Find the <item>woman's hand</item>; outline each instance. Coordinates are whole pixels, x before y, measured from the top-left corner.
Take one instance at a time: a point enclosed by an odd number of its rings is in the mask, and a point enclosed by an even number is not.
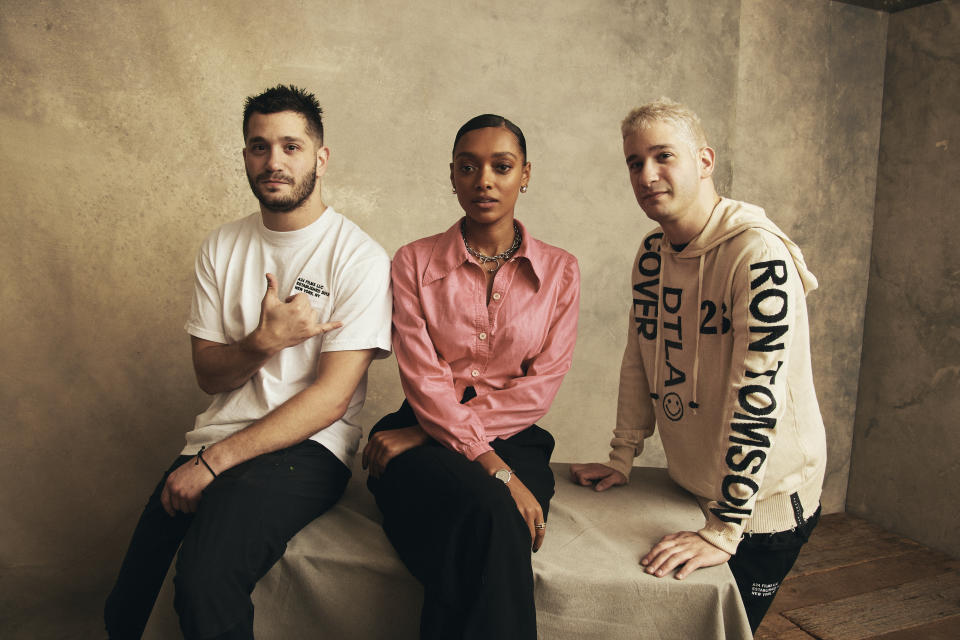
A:
[[[526,487],[515,474],[511,474],[511,478],[506,485],[512,496],[520,513],[527,525],[531,536],[532,546],[532,551],[537,552],[542,545],[545,535],[545,522],[542,509],[538,500]],[[479,455],[476,459],[492,477],[499,469],[509,469],[509,466],[492,450]]]
[[[362,467],[369,470],[370,475],[377,479],[381,476],[389,462],[396,456],[412,448],[426,443],[430,438],[418,424],[410,427],[376,432],[368,441],[362,453]]]
[[[526,522],[531,534],[533,552],[538,551],[542,544],[545,536],[545,523],[541,506],[539,502],[520,480],[516,475],[512,475],[511,479],[506,485],[515,501],[518,509]],[[538,523],[541,527],[535,527]]]

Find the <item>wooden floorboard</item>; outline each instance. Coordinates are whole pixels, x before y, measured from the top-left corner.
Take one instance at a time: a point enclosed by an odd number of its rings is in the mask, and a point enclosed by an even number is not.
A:
[[[957,640],[960,636],[960,616],[953,616],[936,622],[876,636],[870,640]]]
[[[754,636],[754,640],[811,640],[814,638],[778,613],[771,612],[767,614]]]
[[[823,517],[786,580],[755,636],[756,640],[854,640],[960,640],[960,560],[885,530],[860,518],[845,514],[830,514]]]
[[[951,570],[960,570],[960,561],[938,552],[926,548],[879,560],[874,560],[837,569],[804,575],[785,580],[770,610],[779,612],[837,600],[866,593],[916,580],[933,577]]]
[[[847,514],[826,514],[821,520],[797,561],[790,575],[796,577],[899,555],[923,548],[918,543],[885,530],[858,517]]]
[[[960,573],[952,571],[944,574],[837,600],[783,612],[783,616],[811,635],[822,640],[861,640],[873,638],[879,635],[912,628],[951,617],[960,616]]]

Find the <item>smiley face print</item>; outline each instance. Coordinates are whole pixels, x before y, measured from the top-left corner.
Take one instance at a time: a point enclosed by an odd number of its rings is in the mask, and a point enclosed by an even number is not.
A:
[[[663,402],[663,409],[666,416],[673,421],[677,421],[681,419],[683,415],[683,402],[677,393],[671,392],[664,397]]]

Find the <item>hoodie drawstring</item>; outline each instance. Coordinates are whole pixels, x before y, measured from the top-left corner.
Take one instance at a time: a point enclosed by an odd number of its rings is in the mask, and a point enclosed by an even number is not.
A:
[[[689,404],[690,408],[696,413],[699,406],[698,399],[699,348],[700,336],[700,327],[698,322],[695,328],[695,344],[694,353],[693,376],[692,382],[693,388],[693,396],[692,400]],[[696,305],[696,316],[698,320],[702,301],[702,287],[704,268],[704,254],[700,254],[699,258],[698,281]]]
[[[655,355],[653,371],[654,375],[652,391],[649,396],[653,399],[659,399],[658,387],[659,377],[662,330],[662,318],[663,314],[662,310],[664,271],[666,262],[663,259],[662,253],[658,251],[660,258],[660,271],[658,281],[657,306],[657,319],[655,339]]]

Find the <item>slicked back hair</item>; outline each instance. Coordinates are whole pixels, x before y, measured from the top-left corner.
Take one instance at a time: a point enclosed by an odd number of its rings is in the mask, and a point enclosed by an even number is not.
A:
[[[522,153],[524,165],[526,162],[527,154],[525,138],[520,128],[509,120],[501,116],[493,114],[483,114],[475,117],[466,122],[458,131],[455,137],[453,148],[455,150],[457,144],[463,135],[473,130],[490,127],[495,128],[504,128],[511,132],[517,138],[518,144]]]
[[[705,134],[698,116],[687,107],[666,97],[662,97],[657,100],[643,105],[632,110],[621,123],[621,131],[623,138],[640,131],[644,130],[656,122],[666,122],[674,126],[686,141],[695,155],[704,147],[708,146]]]
[[[243,133],[246,140],[249,121],[253,113],[269,114],[287,111],[291,111],[301,115],[305,118],[307,125],[307,133],[313,137],[318,142],[319,146],[323,146],[323,133],[322,110],[316,97],[304,89],[291,85],[278,85],[255,96],[248,97],[245,103],[243,118]]]

